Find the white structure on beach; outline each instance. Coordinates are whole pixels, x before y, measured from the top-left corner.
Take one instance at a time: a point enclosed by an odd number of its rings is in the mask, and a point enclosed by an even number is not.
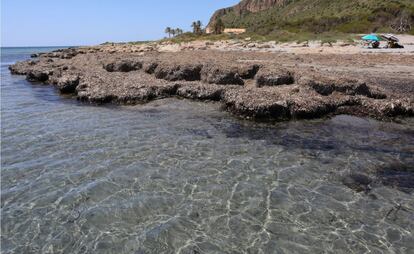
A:
[[[223,33],[228,34],[242,34],[246,32],[246,29],[242,28],[225,28],[223,32]],[[209,27],[206,28],[206,33],[209,34],[213,33],[213,29]]]

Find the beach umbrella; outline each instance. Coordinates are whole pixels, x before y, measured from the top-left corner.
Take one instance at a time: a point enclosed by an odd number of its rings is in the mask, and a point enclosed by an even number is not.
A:
[[[399,42],[399,39],[395,36],[392,34],[383,34],[382,33],[381,38],[385,38],[383,39],[390,41]]]
[[[368,34],[370,35],[366,35],[362,37],[363,40],[370,41],[380,41],[381,39],[380,37],[374,34]]]

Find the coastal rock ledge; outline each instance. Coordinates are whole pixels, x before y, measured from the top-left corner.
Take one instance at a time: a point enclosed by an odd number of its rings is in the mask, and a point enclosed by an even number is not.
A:
[[[199,100],[221,101],[226,109],[240,116],[257,119],[280,120],[315,118],[338,114],[347,114],[372,117],[383,120],[391,119],[395,117],[412,117],[414,113],[414,60],[411,56],[366,54],[367,55],[298,55],[285,53],[241,52],[218,50],[204,50],[173,52],[159,52],[155,50],[145,50],[117,51],[115,46],[110,50],[103,46],[60,50],[50,53],[35,55],[33,60],[19,62],[9,67],[13,74],[26,75],[28,81],[53,84],[63,93],[73,94],[79,100],[98,104],[109,103],[136,104],[173,96]]]

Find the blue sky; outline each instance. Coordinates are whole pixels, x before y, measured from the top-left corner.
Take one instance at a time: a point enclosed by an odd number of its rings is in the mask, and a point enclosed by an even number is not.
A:
[[[191,21],[200,20],[206,25],[214,10],[236,4],[240,0],[1,0],[1,46],[52,46],[97,44],[107,41],[130,41],[159,39],[165,36],[163,32],[166,26],[179,27],[185,30],[190,30]]]

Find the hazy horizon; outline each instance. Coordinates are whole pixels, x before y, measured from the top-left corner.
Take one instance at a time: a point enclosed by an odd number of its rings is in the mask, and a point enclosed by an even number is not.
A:
[[[180,28],[186,31],[190,31],[192,21],[201,20],[204,25],[208,23],[209,19],[215,10],[236,4],[239,0],[200,0],[196,1],[184,0],[171,1],[153,0],[144,0],[138,1],[126,0],[121,2],[112,0],[94,0],[86,1],[74,0],[69,2],[48,0],[39,1],[21,0],[1,0],[1,47],[77,46],[101,44],[108,41],[113,42],[143,41],[160,39],[166,36],[164,32],[166,27]]]

